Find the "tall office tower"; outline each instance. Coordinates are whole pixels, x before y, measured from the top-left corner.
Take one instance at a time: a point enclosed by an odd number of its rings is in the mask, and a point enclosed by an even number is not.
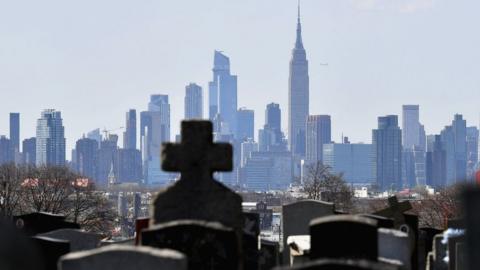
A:
[[[36,162],[36,139],[37,138],[33,137],[28,139],[23,140],[22,144],[22,148],[23,152],[22,151],[23,164],[35,166]]]
[[[464,120],[462,115],[456,114],[451,125],[444,128],[441,133],[441,137],[446,154],[447,170],[447,180],[446,184],[450,185],[467,180],[467,141],[466,120]]]
[[[428,144],[426,158],[426,184],[435,188],[441,188],[446,186],[447,180],[447,168],[446,152],[444,149],[442,140],[440,135],[434,135],[430,140]]]
[[[286,151],[270,151],[268,152],[260,151],[258,152],[251,152],[244,167],[240,169],[241,181],[248,190],[259,191],[265,192],[271,190],[285,190],[292,182],[292,175],[293,171],[292,164],[292,156],[290,152]]]
[[[188,120],[189,119],[203,119],[203,94],[202,87],[194,83],[190,83],[190,84],[186,86],[186,90],[184,102],[184,106],[185,112],[184,119]]]
[[[12,143],[10,139],[9,139],[5,136],[0,136],[0,165],[8,163],[13,162],[13,158],[11,148],[12,150]]]
[[[41,114],[41,118],[37,120],[36,137],[36,166],[48,165],[63,166],[65,165],[65,158],[66,152],[65,145],[66,141],[64,135],[64,127],[62,121],[61,112],[50,109],[46,109]]]
[[[236,138],[241,141],[244,141],[250,138],[250,139],[254,139],[254,112],[255,111],[244,108],[239,108],[237,114],[237,136]]]
[[[378,118],[378,128],[372,131],[373,170],[377,185],[380,190],[398,190],[403,188],[402,181],[402,132],[398,125],[398,116],[394,115],[390,115]]]
[[[75,153],[76,159],[75,157],[76,163],[75,170],[82,175],[91,179],[96,179],[96,175],[98,160],[97,161],[98,148],[98,144],[96,140],[85,138],[76,141]]]
[[[318,161],[323,162],[323,145],[331,142],[331,117],[328,115],[311,115],[307,117],[306,126],[306,161],[309,165]]]
[[[20,151],[20,114],[18,113],[10,113],[10,139],[14,153],[14,154],[18,154]]]
[[[337,174],[342,173],[347,183],[361,185],[369,185],[374,183],[375,179],[372,170],[372,144],[358,144],[344,143],[340,144],[334,143],[329,143],[323,145],[323,163],[331,168],[332,172]]]
[[[220,115],[221,122],[224,130],[228,130],[228,132],[235,135],[237,104],[237,76],[230,74],[230,62],[229,58],[219,51],[214,51],[214,58],[213,79],[209,84],[209,119],[212,121]]]
[[[162,171],[160,166],[161,164],[160,157],[161,147],[162,143],[170,141],[170,106],[168,102],[168,95],[152,95],[148,106],[149,110],[147,111],[141,112],[140,123],[141,147],[143,166],[143,171],[144,183],[148,185],[166,185],[170,179],[170,174]]]
[[[99,128],[97,128],[87,133],[87,138],[91,139],[96,140],[99,147],[102,141],[102,136],[101,132]]]
[[[141,152],[136,149],[118,149],[118,163],[119,165],[117,179],[120,182],[141,182],[142,176],[142,163]]]
[[[402,116],[403,116],[402,127],[402,133],[403,149],[413,149],[414,146],[419,146],[421,141],[420,137],[421,131],[421,126],[419,120],[419,105],[403,105]]]
[[[300,10],[300,6],[298,9],[297,30],[295,47],[292,51],[292,57],[290,62],[289,81],[289,107],[288,118],[289,129],[288,134],[290,150],[293,154],[301,157],[305,157],[305,126],[306,120],[309,114],[309,86],[308,63],[306,56],[306,52],[303,46],[301,33]]]
[[[251,139],[248,140],[241,143],[241,162],[240,166],[243,167],[245,166],[247,160],[252,152],[257,152],[258,150],[258,143],[255,142]]]
[[[287,145],[284,136],[283,132],[281,130],[281,110],[279,104],[271,103],[267,105],[265,113],[265,123],[263,129],[259,129],[259,151],[287,151]]]
[[[112,172],[116,178],[118,174],[118,169],[119,165],[118,160],[118,135],[111,134],[106,138],[104,138],[100,144],[97,154],[96,182],[98,186],[107,187],[109,182],[109,174]]]
[[[134,109],[130,109],[126,114],[126,122],[125,131],[123,135],[123,148],[126,149],[136,149],[137,147],[136,141],[137,135],[136,128],[137,124],[136,117],[136,110]]]
[[[468,179],[474,180],[478,165],[478,158],[479,136],[479,131],[477,127],[473,126],[467,128],[467,163],[467,175]]]
[[[402,110],[403,119],[402,124],[403,159],[402,164],[403,183],[411,187],[425,184],[425,162],[426,138],[424,126],[419,123],[419,105],[403,105]]]

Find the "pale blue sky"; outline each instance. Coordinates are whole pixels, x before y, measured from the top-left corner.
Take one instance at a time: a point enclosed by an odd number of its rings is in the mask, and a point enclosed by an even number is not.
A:
[[[98,127],[114,128],[124,125],[125,112],[130,108],[146,110],[150,93],[169,94],[172,108],[172,136],[178,132],[179,121],[183,114],[184,87],[190,82],[196,82],[206,89],[211,73],[214,49],[223,50],[231,59],[232,72],[239,76],[239,105],[255,109],[256,129],[263,125],[265,104],[272,102],[281,103],[283,126],[286,130],[288,83],[288,64],[295,39],[296,0],[222,0],[130,1],[108,0],[61,1],[45,0],[40,1],[0,0],[0,134],[8,134],[8,113],[15,110],[21,113],[21,139],[35,135],[35,122],[44,107],[62,110],[69,150],[81,134]],[[469,124],[478,124],[480,109],[480,36],[478,32],[480,2],[471,0],[302,0],[303,39],[310,65],[310,110],[312,114],[331,114],[333,123],[333,138],[338,142],[342,132],[354,142],[371,140],[371,129],[375,127],[377,115],[401,114],[401,104],[420,104],[422,121],[428,133],[436,133],[451,121],[454,113],[463,113]]]

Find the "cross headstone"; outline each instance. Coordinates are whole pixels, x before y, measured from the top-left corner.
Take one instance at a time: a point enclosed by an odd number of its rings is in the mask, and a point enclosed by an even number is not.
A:
[[[384,258],[396,260],[400,261],[404,266],[405,269],[411,269],[411,263],[412,251],[409,244],[409,238],[407,233],[394,229],[378,228],[378,247],[379,257]]]
[[[288,267],[275,268],[275,270],[400,270],[404,268],[398,265],[393,265],[388,263],[375,261],[362,260],[344,259],[324,259]]]
[[[378,211],[373,214],[386,217],[395,219],[394,220],[394,224],[395,228],[399,229],[403,229],[400,227],[406,224],[404,215],[403,214],[407,211],[412,209],[412,207],[409,201],[399,202],[396,196],[388,197],[388,201],[389,207],[385,209]]]
[[[311,245],[310,252],[310,259],[334,259],[338,258],[357,259],[363,259],[373,261],[377,261],[378,257],[378,246],[377,223],[375,220],[363,217],[352,215],[334,215],[315,219],[311,221],[310,226]]]
[[[129,270],[133,269],[150,270],[162,269],[169,270],[187,270],[187,261],[185,255],[177,251],[165,249],[158,249],[150,247],[140,247],[120,245],[111,245],[109,246],[95,249],[87,251],[73,252],[61,257],[59,264],[59,270]]]
[[[158,194],[154,202],[153,213],[151,222],[155,224],[184,219],[192,219],[216,222],[235,229],[240,237],[243,226],[243,218],[241,204],[242,199],[239,195],[229,189],[219,182],[213,179],[213,172],[218,171],[232,171],[232,146],[227,143],[213,143],[212,128],[212,123],[208,121],[183,121],[181,125],[181,132],[182,142],[178,144],[168,143],[164,144],[162,150],[162,170],[172,172],[180,172],[182,177],[172,186]]]
[[[369,218],[374,219],[378,222],[377,223],[378,228],[387,228],[389,229],[394,227],[394,221],[392,218],[388,218],[383,216],[371,214],[359,214],[359,216],[365,217]]]
[[[38,235],[62,240],[66,240],[70,242],[70,251],[76,251],[87,250],[97,248],[100,244],[102,237],[100,234],[92,233],[77,229],[61,229],[41,234]]]
[[[56,270],[58,261],[60,257],[70,252],[70,245],[69,241],[57,239],[41,236],[33,236],[32,238],[39,253],[42,259],[43,263],[43,269],[48,270]]]
[[[290,259],[289,249],[287,245],[287,240],[289,236],[296,235],[309,235],[309,227],[310,221],[316,218],[322,217],[334,214],[334,204],[326,202],[314,200],[304,200],[302,201],[296,202],[282,206],[283,243],[283,258],[284,262],[288,262]]]
[[[142,235],[141,240],[143,245],[161,248],[165,248],[177,250],[183,253],[187,256],[188,260],[189,269],[207,270],[224,269],[243,269],[242,254],[241,250],[238,244],[238,238],[235,231],[217,222],[209,222],[194,220],[180,220],[159,224],[142,231]]]

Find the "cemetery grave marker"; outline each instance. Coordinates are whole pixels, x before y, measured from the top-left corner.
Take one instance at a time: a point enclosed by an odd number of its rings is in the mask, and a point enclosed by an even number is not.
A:
[[[92,233],[77,229],[60,229],[58,230],[52,231],[45,233],[37,235],[39,236],[43,236],[52,238],[56,239],[65,240],[69,241],[70,245],[70,251],[77,251],[93,249],[98,247],[100,243],[102,237],[100,234]]]
[[[35,245],[42,259],[43,265],[43,269],[48,270],[53,270],[57,269],[57,264],[60,257],[70,252],[70,245],[69,241],[56,239],[42,236],[33,236],[32,239],[35,243]]]
[[[480,214],[480,188],[472,188],[465,191],[463,195],[465,214],[466,220],[465,219],[466,229],[466,244],[467,256],[468,264],[467,262],[468,269],[472,270],[476,269],[480,269]]]
[[[409,238],[407,233],[398,230],[392,229],[382,228],[378,228],[378,245],[379,257],[384,258],[396,260],[400,261],[404,265],[405,269],[411,269],[411,263],[412,251],[410,248]]]
[[[67,228],[76,229],[80,229],[79,225],[75,223],[65,221],[66,216],[48,213],[40,212],[16,216],[15,215],[14,220],[16,227],[23,230],[30,236],[47,232],[59,229]]]
[[[275,270],[402,270],[401,266],[393,265],[387,263],[381,262],[372,261],[364,260],[340,259],[323,259],[307,263],[290,267],[280,267]]]

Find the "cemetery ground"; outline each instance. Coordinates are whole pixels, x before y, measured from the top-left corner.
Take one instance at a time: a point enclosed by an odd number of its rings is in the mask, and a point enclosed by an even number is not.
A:
[[[145,189],[98,189],[85,179],[66,168],[43,167],[37,168],[6,165],[0,167],[0,269],[80,270],[139,269],[376,269],[480,270],[480,191],[476,187],[454,186],[429,195],[421,189],[416,190],[417,197],[391,196],[387,198],[355,198],[351,189],[340,176],[330,173],[327,168],[315,163],[309,170],[309,177],[302,188],[304,197],[294,197],[288,192],[265,193],[235,192],[212,178],[214,172],[223,172],[232,170],[232,148],[229,144],[212,142],[212,124],[207,121],[182,121],[182,142],[177,144],[165,144],[162,151],[162,170],[180,173],[180,178],[168,188],[154,191]]]

